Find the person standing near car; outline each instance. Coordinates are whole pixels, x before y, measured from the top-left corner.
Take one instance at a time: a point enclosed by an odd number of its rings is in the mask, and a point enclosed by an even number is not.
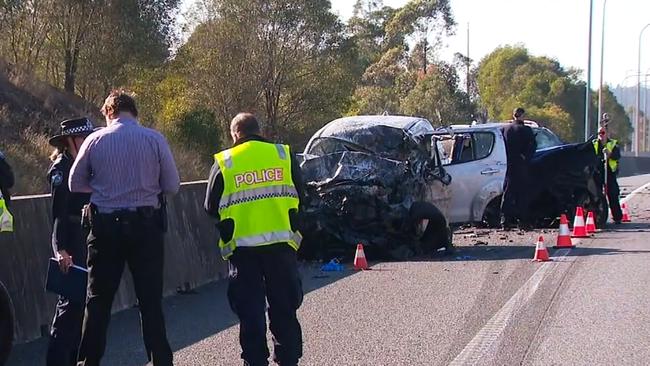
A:
[[[162,134],[139,124],[135,100],[123,92],[111,92],[105,101],[102,110],[107,122],[107,127],[90,135],[84,142],[72,167],[69,179],[69,185],[72,192],[91,193],[90,223],[91,231],[88,240],[88,290],[85,315],[78,359],[81,366],[98,366],[104,352],[113,299],[120,283],[125,264],[129,266],[132,275],[140,313],[143,336],[147,355],[155,366],[172,366],[173,355],[167,337],[162,307],[165,215],[164,194],[174,194],[179,190],[180,180],[170,148]]]
[[[0,232],[13,232],[13,216],[9,210],[11,198],[11,194],[10,190],[13,186],[15,182],[13,171],[2,152],[0,152]]]
[[[78,118],[60,122],[60,133],[50,138],[49,142],[55,149],[50,157],[53,162],[47,173],[47,178],[51,188],[53,221],[52,238],[52,247],[62,272],[67,273],[70,267],[74,264],[82,267],[86,267],[86,238],[88,231],[82,227],[81,219],[83,206],[89,203],[90,193],[71,193],[68,188],[67,181],[71,167],[85,138],[94,131],[92,123],[86,118]],[[77,362],[77,355],[84,313],[84,302],[79,302],[59,296],[51,328],[46,360],[47,366],[74,366]]]
[[[598,137],[592,141],[596,155],[598,156],[600,162],[599,169],[601,179],[604,180],[606,173],[606,180],[601,182],[605,187],[606,193],[613,219],[616,224],[620,224],[622,219],[622,212],[619,200],[620,189],[617,180],[619,161],[621,157],[620,149],[618,145],[618,141],[614,139],[610,139],[606,125],[599,128]]]
[[[513,121],[502,130],[506,150],[507,166],[502,203],[501,208],[502,218],[501,222],[504,229],[512,228],[518,225],[522,228],[526,228],[533,224],[529,221],[528,208],[529,203],[528,196],[528,186],[529,164],[536,150],[536,143],[535,136],[532,129],[524,123],[525,110],[522,108],[516,108],[513,112]]]
[[[219,247],[223,258],[230,262],[228,297],[231,308],[240,319],[240,342],[242,350],[241,357],[246,365],[253,366],[268,365],[269,352],[266,335],[266,302],[274,344],[274,359],[280,366],[295,366],[302,355],[302,332],[296,313],[303,300],[302,285],[298,270],[296,253],[302,239],[296,228],[301,192],[301,181],[300,170],[287,145],[275,144],[261,137],[259,122],[251,113],[240,113],[232,120],[230,129],[234,147],[215,154],[215,162],[210,173],[205,200],[205,209],[209,215],[219,219],[218,228],[220,235]]]

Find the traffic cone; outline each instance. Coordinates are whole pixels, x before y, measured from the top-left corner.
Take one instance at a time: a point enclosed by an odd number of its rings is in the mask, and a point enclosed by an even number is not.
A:
[[[587,234],[592,234],[596,232],[596,229],[594,216],[593,212],[589,211],[588,214],[586,222],[586,226],[585,226]]]
[[[363,244],[359,243],[356,250],[354,261],[354,268],[357,270],[367,270],[368,268],[368,264],[365,255],[363,247]]]
[[[628,207],[626,203],[623,203],[621,207],[623,213],[622,220],[620,221],[628,223],[631,222],[631,218],[629,212]]]
[[[550,261],[550,259],[548,251],[546,247],[545,248],[544,240],[543,236],[540,236],[536,244],[536,251],[534,256],[533,261],[542,262]]]
[[[571,234],[568,223],[568,220],[565,214],[561,214],[560,226],[556,244],[555,249],[568,248],[573,248],[575,247],[572,242],[571,238]]]
[[[572,237],[575,238],[587,238],[588,234],[586,230],[584,216],[584,212],[582,207],[578,206],[576,209],[576,213],[574,221],[574,225]]]

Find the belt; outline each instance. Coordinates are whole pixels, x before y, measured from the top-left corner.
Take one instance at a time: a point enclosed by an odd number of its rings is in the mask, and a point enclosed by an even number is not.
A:
[[[148,206],[128,207],[114,208],[102,207],[96,206],[97,213],[102,214],[124,214],[138,212],[142,212],[148,210],[156,210],[159,209],[153,206]]]

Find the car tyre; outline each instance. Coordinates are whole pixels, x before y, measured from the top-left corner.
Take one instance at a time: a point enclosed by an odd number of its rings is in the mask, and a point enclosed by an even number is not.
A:
[[[416,202],[412,204],[409,214],[412,222],[418,225],[422,220],[427,220],[427,225],[419,239],[422,251],[426,254],[432,254],[441,248],[445,248],[445,254],[453,253],[453,233],[441,211],[437,207],[430,203],[426,202]]]
[[[14,330],[14,312],[12,303],[8,291],[0,281],[0,366],[5,364],[10,354],[13,342]]]
[[[491,228],[498,228],[501,224],[501,206],[502,196],[498,196],[490,201],[486,207],[484,211],[480,226]]]

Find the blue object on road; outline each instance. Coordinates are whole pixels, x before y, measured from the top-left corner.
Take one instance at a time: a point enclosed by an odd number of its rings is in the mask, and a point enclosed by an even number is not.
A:
[[[335,258],[330,261],[330,262],[326,264],[321,267],[321,271],[328,272],[335,272],[342,271],[344,270],[344,266]]]
[[[456,257],[456,260],[471,260],[475,259],[474,257],[467,255],[462,256]]]

